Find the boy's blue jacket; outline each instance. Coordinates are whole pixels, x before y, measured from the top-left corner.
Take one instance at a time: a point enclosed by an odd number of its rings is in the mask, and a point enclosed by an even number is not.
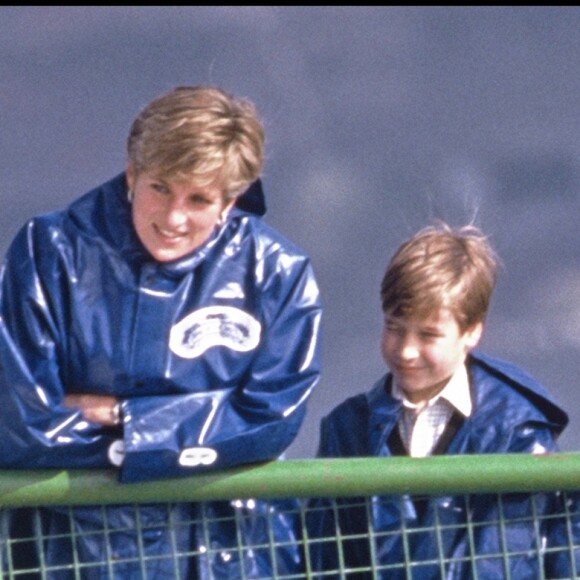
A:
[[[472,496],[469,505],[462,496],[432,498],[416,503],[412,497],[373,497],[369,523],[363,507],[352,507],[352,500],[338,500],[344,511],[339,523],[343,535],[355,534],[368,535],[368,523],[376,534],[375,550],[377,562],[382,565],[391,564],[400,566],[385,573],[381,578],[390,579],[407,578],[404,561],[413,562],[412,577],[420,579],[464,579],[474,577],[471,556],[495,553],[495,557],[477,559],[475,566],[478,578],[502,578],[507,576],[501,550],[518,551],[509,561],[509,578],[540,578],[539,545],[534,538],[534,524],[506,524],[503,541],[499,525],[476,526],[475,538],[469,538],[464,527],[468,517],[475,523],[497,522],[499,517],[497,498],[491,495]],[[568,422],[568,417],[547,391],[525,372],[511,364],[473,351],[467,361],[474,410],[458,430],[444,453],[451,455],[497,453],[543,453],[558,451],[556,439]],[[389,447],[389,438],[402,412],[402,403],[390,395],[390,374],[386,373],[368,392],[353,396],[338,405],[321,423],[319,457],[339,457],[392,456],[395,451]],[[369,540],[350,540],[344,554],[347,566],[362,567],[370,565]],[[313,543],[315,566],[318,570],[336,569],[338,555],[335,544],[331,543]],[[309,525],[311,536],[319,537],[336,534],[333,511],[314,512]],[[504,518],[530,517],[532,512],[527,496],[514,494],[503,499]],[[547,577],[565,577],[569,569],[569,558],[546,558]],[[562,545],[562,527],[541,520],[542,533],[552,545]],[[555,508],[558,497],[547,494],[535,498],[538,517]],[[441,542],[442,555],[454,561],[445,565],[445,576],[441,572],[437,543]],[[407,557],[401,529],[412,530],[424,527],[424,531],[407,534]],[[322,499],[312,504],[323,507],[326,501]],[[446,528],[440,537],[436,536],[442,525]],[[475,549],[470,553],[470,541]]]
[[[308,256],[260,219],[265,210],[260,181],[240,198],[224,224],[202,248],[178,261],[163,263],[153,261],[138,240],[133,227],[125,177],[123,173],[75,201],[65,210],[31,219],[18,233],[4,260],[0,276],[0,468],[105,468],[118,465],[120,480],[125,483],[191,475],[249,463],[277,459],[294,439],[304,418],[307,402],[320,373],[319,327],[321,312],[319,293]],[[79,411],[62,406],[67,393],[111,394],[122,399],[123,428],[106,428],[83,419]]]

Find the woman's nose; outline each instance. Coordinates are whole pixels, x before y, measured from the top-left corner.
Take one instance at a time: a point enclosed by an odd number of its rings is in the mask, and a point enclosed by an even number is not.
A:
[[[178,200],[171,200],[166,207],[166,216],[167,224],[173,227],[180,226],[186,222],[187,218],[187,214],[186,209],[182,203]]]

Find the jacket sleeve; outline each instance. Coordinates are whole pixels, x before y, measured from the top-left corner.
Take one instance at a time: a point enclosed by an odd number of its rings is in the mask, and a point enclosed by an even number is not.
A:
[[[538,527],[545,545],[544,574],[546,578],[566,578],[577,577],[580,571],[580,497],[577,491],[561,492],[556,490],[532,495],[527,500],[530,506],[527,514],[534,513],[538,521]],[[560,452],[559,447],[551,429],[544,425],[523,424],[514,434],[509,452],[528,452],[536,454]],[[503,506],[505,515],[517,523],[522,514],[512,513],[514,503],[513,496],[507,496]],[[521,524],[516,523],[509,526],[517,530],[513,533],[520,539],[522,535]]]
[[[0,272],[0,466],[10,468],[93,467],[111,466],[106,454],[114,436],[113,431],[84,421],[79,411],[64,407],[63,367],[60,361],[65,360],[66,341],[64,335],[61,304],[46,291],[45,277],[38,274],[41,260],[35,250],[37,245],[35,222],[31,220],[17,235],[8,251]],[[61,284],[56,268],[46,268],[53,284]]]
[[[125,420],[124,439],[124,457],[121,469],[121,481],[130,482],[191,474],[277,458],[294,439],[304,418],[308,398],[319,377],[320,369],[320,343],[319,339],[321,308],[318,288],[308,258],[293,261],[278,259],[266,281],[256,290],[262,305],[263,326],[260,341],[249,370],[238,385],[208,392],[156,398],[150,397],[128,399],[122,404]],[[173,425],[162,418],[166,416],[176,418]],[[160,421],[169,428],[159,429]]]

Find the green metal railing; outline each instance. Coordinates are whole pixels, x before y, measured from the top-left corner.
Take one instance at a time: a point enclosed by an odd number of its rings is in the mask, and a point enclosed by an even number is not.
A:
[[[459,493],[561,490],[580,490],[580,452],[546,455],[530,455],[524,454],[441,456],[409,459],[405,457],[371,458],[311,459],[279,461],[227,470],[214,474],[128,485],[118,483],[115,471],[98,470],[40,471],[0,471],[0,507],[95,504],[106,503],[225,500],[230,498],[337,497],[391,493]]]
[[[72,471],[0,471],[0,507],[3,514],[17,513],[20,508],[40,508],[54,506],[104,506],[119,504],[141,505],[155,503],[172,505],[184,503],[228,502],[244,509],[236,511],[231,523],[236,526],[238,543],[230,549],[242,561],[246,552],[261,550],[273,559],[271,576],[255,576],[244,570],[231,578],[307,578],[315,575],[311,555],[322,542],[337,543],[338,568],[328,573],[327,577],[386,579],[402,571],[409,579],[416,564],[407,545],[405,563],[382,561],[376,552],[383,534],[369,525],[362,540],[370,546],[370,565],[359,570],[359,576],[350,575],[358,571],[349,569],[348,538],[340,537],[341,529],[337,524],[331,537],[313,537],[306,522],[319,516],[311,498],[326,498],[325,505],[336,514],[346,505],[348,510],[357,502],[370,514],[377,506],[377,497],[392,496],[434,497],[454,495],[463,497],[486,494],[500,505],[504,494],[528,494],[532,511],[513,524],[501,513],[493,525],[503,529],[513,525],[526,525],[538,531],[546,514],[535,513],[535,497],[542,493],[580,492],[580,453],[559,453],[550,455],[508,455],[440,456],[417,459],[399,457],[387,458],[313,459],[278,461],[192,477],[126,485],[118,483],[115,471],[76,470]],[[268,505],[284,498],[297,498],[290,515],[299,525],[294,541],[303,561],[294,571],[277,572],[276,559],[280,549],[279,541],[270,530],[268,545],[248,547],[244,542],[244,527],[252,517],[254,525],[257,515],[251,513],[251,501],[257,499]],[[59,568],[50,568],[43,552],[45,532],[37,525],[30,537],[14,536],[6,524],[0,532],[2,578],[61,578]],[[571,563],[570,577],[575,578],[574,564],[580,553],[574,531],[580,517],[575,503],[564,502],[565,509],[556,515],[568,536],[558,548]],[[94,562],[83,561],[75,552],[66,566],[67,578],[89,578]],[[202,548],[189,546],[186,551],[172,554],[172,559],[210,559],[209,542]],[[190,523],[205,530],[212,525],[207,512],[201,509]],[[17,552],[24,546],[39,553],[33,564],[23,564]],[[103,571],[98,578],[119,578],[111,562],[99,562]],[[435,530],[430,530],[436,544],[449,531],[443,522],[435,522]],[[449,563],[448,554],[439,553],[433,564],[440,569],[442,579]],[[392,536],[407,538],[417,530],[399,529],[387,532]],[[471,538],[478,532],[478,522],[467,522],[464,532]],[[142,579],[157,580],[141,561]],[[271,525],[271,512],[265,510],[262,515],[266,529]],[[73,552],[76,539],[71,515],[71,538],[67,538]],[[539,540],[535,558],[542,559],[546,552]],[[478,553],[470,555],[475,578]],[[138,535],[147,531],[127,529],[123,533]],[[138,561],[149,558],[142,549],[136,557]],[[495,554],[507,561],[511,554]],[[177,525],[168,517],[167,527]],[[506,563],[505,578],[509,578],[509,567]]]

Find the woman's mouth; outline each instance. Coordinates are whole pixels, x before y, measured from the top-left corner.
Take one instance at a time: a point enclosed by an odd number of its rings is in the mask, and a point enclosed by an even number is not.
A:
[[[177,242],[181,240],[185,237],[186,233],[182,232],[177,232],[173,230],[168,230],[160,227],[154,224],[154,228],[157,234],[167,242]]]

